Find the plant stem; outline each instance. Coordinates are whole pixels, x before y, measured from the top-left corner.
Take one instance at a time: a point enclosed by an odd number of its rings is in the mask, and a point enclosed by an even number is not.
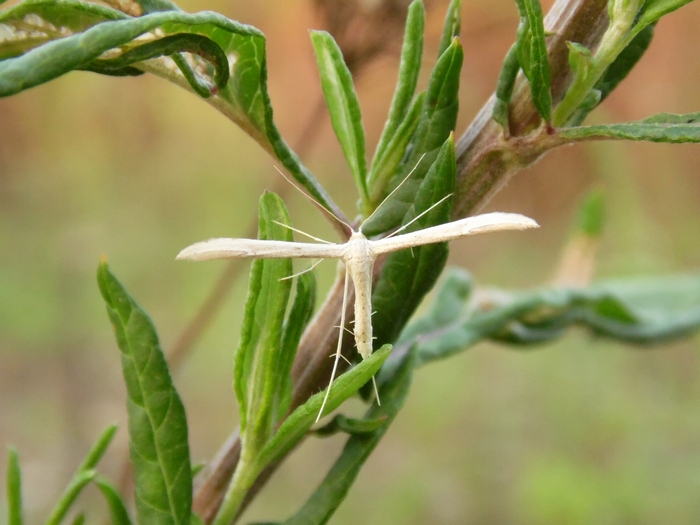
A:
[[[538,126],[539,117],[531,101],[529,87],[522,76],[516,83],[511,103],[511,127],[513,138],[504,142],[502,128],[490,118],[495,97],[490,99],[458,142],[458,179],[453,210],[456,219],[473,213],[481,207],[521,168],[537,160],[547,150],[533,142],[517,136]],[[571,79],[566,41],[575,41],[592,48],[596,47],[607,27],[607,0],[557,0],[545,21],[546,29],[554,34],[548,40],[552,78],[552,92],[555,103],[563,98]],[[327,356],[332,354],[336,339],[342,301],[342,283],[336,282],[325,302],[303,336],[293,369],[294,389],[291,411],[302,403],[312,394],[326,387],[330,361]],[[240,442],[232,436],[213,461],[195,494],[194,509],[209,524],[222,501],[226,481],[231,474],[240,452]],[[253,484],[243,503],[242,509],[279,464],[267,466]],[[381,261],[376,261],[375,272],[381,271]],[[546,135],[547,129],[539,130],[543,139]],[[353,305],[349,297],[348,306]]]

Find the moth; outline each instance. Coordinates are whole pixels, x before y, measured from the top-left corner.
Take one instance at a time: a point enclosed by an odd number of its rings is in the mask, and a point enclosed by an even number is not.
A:
[[[408,233],[399,233],[450,196],[448,195],[389,236],[378,239],[368,239],[362,231],[362,224],[356,231],[347,225],[353,232],[346,243],[332,243],[310,236],[319,242],[315,243],[237,238],[215,238],[193,244],[185,248],[177,255],[177,259],[198,261],[214,259],[237,258],[285,258],[340,259],[346,267],[339,339],[330,381],[319,415],[323,412],[341,355],[342,338],[345,322],[345,307],[350,279],[353,284],[355,292],[354,314],[355,320],[353,333],[357,349],[364,360],[372,354],[372,309],[371,302],[373,266],[378,256],[391,252],[436,243],[445,242],[476,234],[508,230],[521,230],[539,227],[535,220],[519,214],[494,212],[466,218]]]

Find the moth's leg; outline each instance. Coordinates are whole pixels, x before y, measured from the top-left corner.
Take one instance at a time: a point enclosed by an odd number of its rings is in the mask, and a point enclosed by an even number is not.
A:
[[[323,261],[325,259],[320,259],[316,262],[310,267],[295,274],[285,277],[279,279],[280,281],[285,280],[291,279],[299,276],[303,274],[311,271]]]
[[[336,374],[339,361],[341,356],[343,335],[345,323],[345,317],[347,300],[349,285],[349,273],[346,267],[344,282],[344,288],[339,332],[337,348],[333,367],[329,384],[324,397],[323,402],[316,420],[317,423],[322,416],[328,399],[330,394],[332,384]]]

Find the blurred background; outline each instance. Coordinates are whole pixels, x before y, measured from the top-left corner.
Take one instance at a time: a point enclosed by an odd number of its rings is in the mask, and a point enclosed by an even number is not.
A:
[[[109,78],[75,72],[0,103],[0,443],[18,446],[29,522],[43,518],[93,441],[108,424],[118,422],[121,430],[99,470],[117,481],[126,452],[125,397],[117,348],[95,280],[96,267],[103,253],[118,277],[154,319],[164,350],[169,352],[225,267],[225,262],[190,264],[173,260],[180,248],[207,237],[243,235],[256,215],[256,202],[263,189],[280,186],[271,159],[247,136],[201,100],[155,77]],[[488,344],[418,371],[405,408],[365,467],[332,523],[401,524],[618,524],[696,523],[700,510],[700,337],[643,350],[596,339],[574,330],[557,343],[526,352]],[[468,268],[479,283],[517,289],[538,286],[552,277],[581,200],[594,187],[606,194],[607,213],[596,278],[697,271],[700,266],[700,146],[602,143],[559,149],[516,177],[486,209],[525,213],[543,225],[537,232],[484,236],[451,244],[451,264]],[[276,120],[283,134],[350,217],[356,213],[353,184],[325,111],[319,112],[321,92],[307,29],[333,26],[322,14],[324,1],[209,2],[182,1],[185,10],[210,9],[262,29],[268,38],[269,84]],[[661,112],[686,113],[700,109],[700,6],[696,2],[660,20],[652,46],[632,74],[587,122],[629,121]],[[245,265],[210,329],[187,357],[175,378],[188,412],[193,462],[208,461],[238,422],[232,390],[231,352],[237,343],[248,272]],[[464,3],[462,39],[465,50],[458,137],[493,91],[504,54],[516,35],[517,11],[511,0],[473,0]],[[341,436],[323,440],[310,439],[286,462],[246,515],[247,520],[282,519],[295,510],[325,474],[344,443]],[[371,152],[383,125],[396,77],[401,29],[382,42],[382,50],[358,65],[356,81]],[[289,190],[285,198],[296,227],[332,241],[335,233],[307,200]],[[429,3],[423,85],[435,57],[447,1]],[[105,507],[94,490],[84,496],[91,523]],[[336,267],[327,262],[318,268],[321,294],[331,284]],[[360,414],[360,403],[354,401],[347,410]],[[0,502],[0,524],[6,518]]]

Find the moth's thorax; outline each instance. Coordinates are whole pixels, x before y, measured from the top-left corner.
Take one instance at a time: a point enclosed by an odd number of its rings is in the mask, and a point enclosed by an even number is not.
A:
[[[373,263],[376,258],[376,255],[373,250],[370,242],[360,230],[356,232],[353,232],[346,244],[345,255],[343,259],[346,264],[361,263]]]

